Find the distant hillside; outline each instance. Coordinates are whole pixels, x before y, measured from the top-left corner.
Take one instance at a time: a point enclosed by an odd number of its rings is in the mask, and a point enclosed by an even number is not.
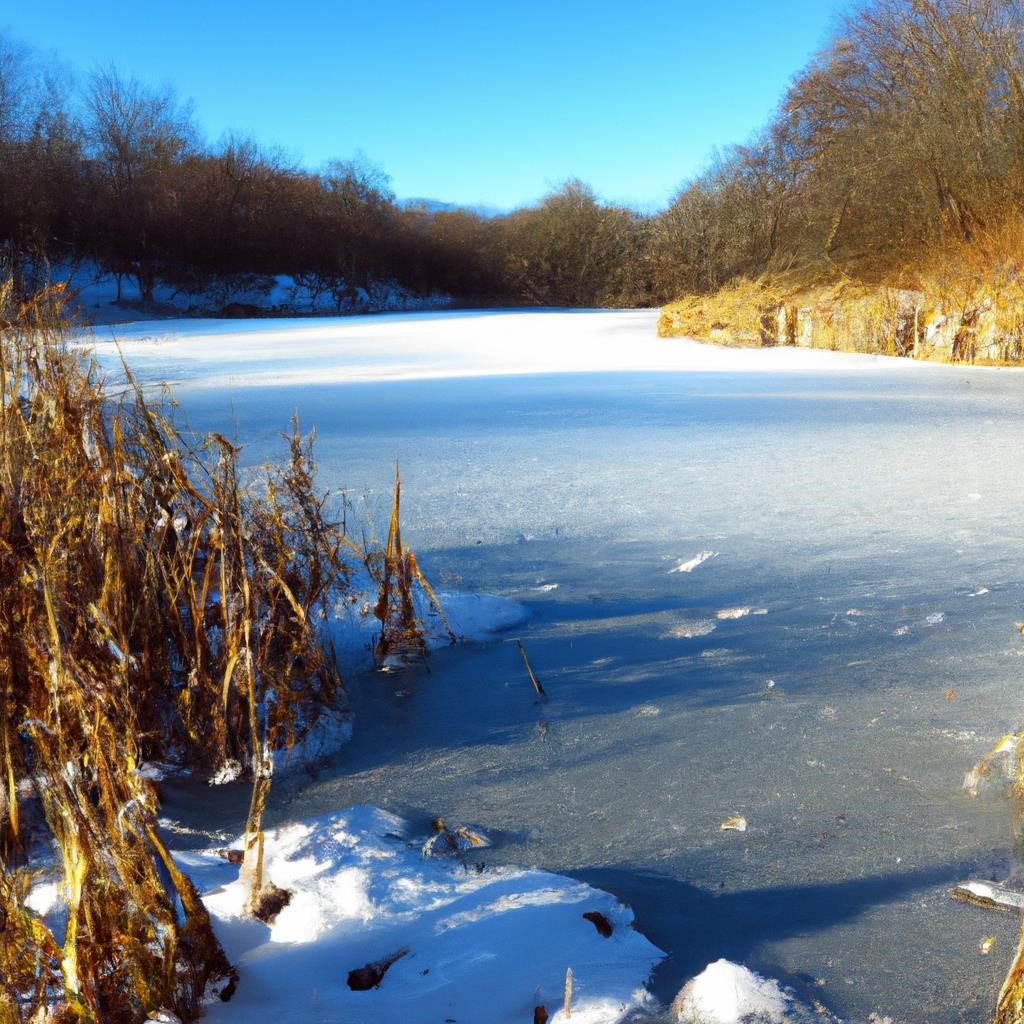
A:
[[[416,209],[431,213],[464,211],[483,218],[493,218],[506,215],[509,211],[496,206],[485,204],[473,204],[467,205],[441,201],[435,199],[415,197],[415,198],[398,199],[398,205],[405,209]]]

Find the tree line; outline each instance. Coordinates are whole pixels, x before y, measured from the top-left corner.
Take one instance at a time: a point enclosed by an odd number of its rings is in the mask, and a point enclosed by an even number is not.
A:
[[[13,40],[0,36],[0,261],[20,292],[31,295],[56,263],[64,267],[90,262],[119,281],[130,279],[147,304],[159,283],[186,295],[230,295],[255,275],[289,274],[316,299],[327,299],[341,311],[378,284],[391,281],[418,295],[442,293],[467,302],[560,305],[636,304],[649,299],[629,276],[630,254],[640,245],[645,219],[625,209],[605,206],[583,182],[570,181],[532,208],[492,219],[464,209],[434,211],[397,202],[386,173],[364,158],[331,161],[317,171],[305,170],[252,138],[228,136],[211,145],[200,138],[191,108],[168,89],[153,89],[111,68],[95,70],[81,83]]]
[[[654,306],[683,294],[708,294],[735,279],[777,272],[884,279],[908,275],[945,244],[982,245],[1024,212],[1024,18],[1019,0],[868,0],[841,19],[830,41],[794,79],[767,126],[744,144],[731,146],[681,189],[666,209],[652,216],[602,202],[586,183],[572,179],[532,206],[491,218],[466,209],[432,211],[398,203],[385,173],[366,159],[336,160],[312,172],[250,138],[229,136],[211,144],[200,137],[190,107],[167,89],[152,89],[112,68],[95,70],[80,82],[12,39],[0,36],[0,260],[20,291],[30,293],[56,261],[63,266],[86,262],[136,285],[144,301],[151,301],[158,282],[186,295],[230,295],[254,275],[287,274],[341,311],[380,282],[392,282],[417,295],[441,293],[466,303],[571,306]]]
[[[1006,229],[1024,214],[1024,13],[1018,0],[876,0],[858,6],[842,19],[828,46],[795,77],[772,119],[751,142],[728,149],[708,171],[686,185],[660,220],[662,238],[658,286],[696,294],[710,293],[737,278],[789,272],[804,280],[840,276],[893,283],[939,266],[948,251],[1007,249]]]

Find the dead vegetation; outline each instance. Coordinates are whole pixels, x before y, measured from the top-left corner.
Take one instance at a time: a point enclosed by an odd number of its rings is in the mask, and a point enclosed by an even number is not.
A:
[[[242,870],[251,881],[253,912],[270,916],[288,899],[263,875],[261,824],[276,752],[293,747],[319,718],[345,700],[338,669],[321,627],[332,601],[347,597],[359,551],[329,515],[325,497],[316,492],[312,444],[293,423],[284,465],[270,469],[259,491],[241,487],[237,447],[220,435],[194,441],[175,425],[171,406],[150,404],[130,376],[125,398],[113,405],[98,378],[64,340],[60,288],[16,305],[9,285],[0,289],[0,1023],[56,1021],[135,1022],[164,1006],[186,1021],[198,1016],[205,993],[233,991],[233,975],[196,889],[174,862],[157,830],[157,792],[142,770],[148,760],[170,761],[210,773],[226,767],[254,779]],[[418,630],[408,591],[415,579],[429,588],[399,536],[397,496],[387,552],[368,557],[381,582],[381,657]],[[25,903],[40,859],[55,862],[67,911],[44,920]]]
[[[960,362],[1020,363],[1024,357],[1024,293],[1022,289],[1021,116],[1024,109],[1024,6],[1016,0],[866,0],[851,5],[826,45],[793,80],[771,120],[748,143],[732,147],[682,190],[655,225],[655,272],[681,300],[665,307],[661,331],[735,344],[793,344]]]
[[[1020,364],[1024,356],[1024,218],[1010,214],[999,227],[980,231],[969,240],[939,238],[927,259],[882,281],[855,278],[838,273],[810,278],[796,274],[768,274],[756,279],[738,278],[714,294],[686,296],[662,308],[658,331],[662,337],[685,337],[744,347],[795,346],[952,362]]]
[[[438,616],[451,642],[455,643],[456,638],[433,588],[420,569],[414,553],[402,544],[400,517],[401,479],[396,465],[393,500],[387,539],[382,550],[363,544],[363,560],[377,588],[377,599],[372,613],[381,625],[374,647],[374,654],[379,666],[387,668],[400,664],[420,661],[426,656],[427,646],[422,624],[415,605],[414,586],[418,585],[430,607]]]
[[[782,283],[766,278],[755,280],[742,278],[732,282],[712,295],[688,295],[662,308],[658,328],[659,337],[681,336],[747,347],[758,347],[769,341],[765,331],[765,318],[786,301],[788,291]]]
[[[394,963],[410,953],[410,947],[406,946],[391,954],[377,961],[371,962],[361,967],[349,971],[347,978],[348,987],[354,991],[366,991],[380,987],[386,973]]]
[[[1009,910],[1019,914],[1024,897],[1019,886],[1024,828],[1024,732],[1017,731],[1004,735],[988,754],[974,766],[964,779],[964,789],[972,796],[977,795],[981,783],[995,774],[998,765],[1005,764],[1007,774],[997,773],[1008,779],[1011,804],[1012,833],[1014,837],[1013,866],[1009,885],[970,882],[953,890],[954,898],[992,909]],[[1024,1020],[1024,919],[1022,921],[1020,936],[1014,956],[1000,990],[993,1024],[1021,1024]]]
[[[740,279],[713,295],[688,297],[664,307],[658,324],[661,336],[684,336],[733,346],[750,347],[796,346],[899,356],[929,356],[934,353],[929,328],[937,320],[936,300],[917,288],[898,288],[841,278],[806,281],[784,276],[768,276],[756,280]]]

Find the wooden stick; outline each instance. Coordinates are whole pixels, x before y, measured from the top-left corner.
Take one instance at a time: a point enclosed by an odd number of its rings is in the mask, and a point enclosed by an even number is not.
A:
[[[517,644],[521,654],[531,682],[540,701],[544,702],[547,698],[543,687],[533,671],[528,658],[522,641],[517,639]]]

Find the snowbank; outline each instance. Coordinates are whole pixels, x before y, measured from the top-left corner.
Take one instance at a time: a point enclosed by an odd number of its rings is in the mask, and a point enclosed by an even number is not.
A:
[[[611,1024],[649,1000],[644,984],[663,954],[632,927],[633,913],[608,894],[568,878],[540,871],[478,866],[486,851],[477,854],[474,862],[421,856],[423,836],[414,837],[406,821],[373,806],[360,806],[266,833],[265,877],[292,893],[291,901],[269,927],[243,916],[248,890],[238,879],[239,868],[211,852],[175,854],[199,887],[227,953],[240,970],[239,988],[229,1003],[213,1002],[208,1008],[208,1021],[345,1022],[352,1024],[386,1024],[453,1019],[462,1024],[521,1024],[532,1019],[535,1006],[545,1005],[554,1024],[560,1021],[566,969],[572,967],[574,982],[571,1020],[576,1024]],[[408,947],[372,989],[357,992],[348,986],[348,972],[391,957]],[[601,913],[613,929],[607,939],[584,913]]]
[[[438,596],[446,616],[455,634],[461,639],[474,642],[483,642],[495,634],[522,624],[531,616],[530,611],[525,605],[510,599],[484,593],[474,594],[439,592]]]
[[[290,275],[238,274],[225,277],[205,288],[193,291],[160,283],[154,288],[152,309],[141,310],[141,294],[135,276],[123,275],[119,289],[115,275],[103,272],[93,263],[87,262],[73,269],[58,265],[51,268],[55,280],[65,279],[73,292],[72,303],[90,323],[117,324],[163,315],[217,315],[224,309],[267,315],[330,314],[443,308],[451,304],[451,297],[436,294],[425,296],[416,295],[394,281],[380,281],[356,289],[354,298],[347,295],[338,302],[326,288],[314,291]]]

